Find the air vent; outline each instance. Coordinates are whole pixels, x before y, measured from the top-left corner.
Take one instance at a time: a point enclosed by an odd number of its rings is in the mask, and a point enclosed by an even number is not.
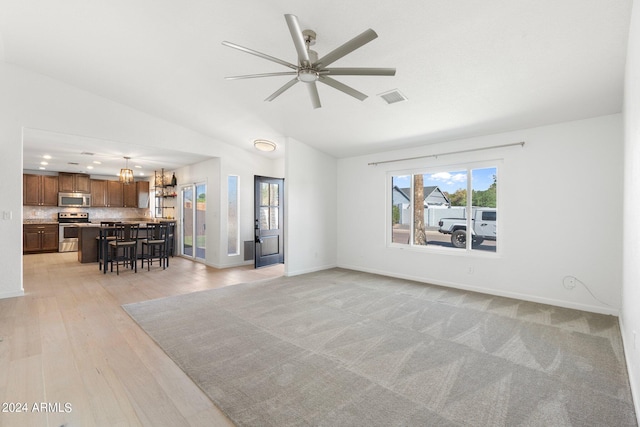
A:
[[[79,165],[79,163],[77,162],[68,162],[69,165]]]
[[[407,99],[399,90],[395,89],[390,91],[379,94],[378,94],[387,104],[391,104],[403,101],[406,101]]]
[[[95,153],[89,152],[82,152],[79,154],[83,155],[87,155],[91,156],[95,155]]]

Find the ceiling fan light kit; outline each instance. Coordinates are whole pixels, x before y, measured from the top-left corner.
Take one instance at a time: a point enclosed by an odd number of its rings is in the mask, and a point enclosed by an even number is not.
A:
[[[230,80],[280,76],[289,75],[294,77],[268,97],[264,101],[272,101],[288,89],[297,83],[302,82],[307,84],[313,108],[320,108],[321,104],[318,93],[316,82],[322,83],[362,101],[368,96],[330,77],[331,75],[364,76],[395,76],[396,68],[363,68],[359,67],[339,68],[326,68],[331,64],[378,37],[372,29],[367,30],[320,58],[317,53],[309,48],[316,43],[316,33],[311,30],[301,30],[297,16],[287,13],[285,17],[298,57],[297,65],[271,56],[224,40],[223,45],[254,55],[290,68],[292,71],[234,76],[225,77]]]
[[[298,75],[297,77],[299,81],[307,83],[311,83],[317,81],[319,77],[319,73],[312,69],[301,69],[298,71]]]

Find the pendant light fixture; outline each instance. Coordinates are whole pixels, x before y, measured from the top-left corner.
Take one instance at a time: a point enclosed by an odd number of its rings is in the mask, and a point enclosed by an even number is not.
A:
[[[128,169],[128,161],[131,157],[123,157],[126,159],[126,163],[125,168],[124,168],[120,170],[119,181],[123,183],[124,184],[130,184],[134,182],[134,177],[132,169]]]

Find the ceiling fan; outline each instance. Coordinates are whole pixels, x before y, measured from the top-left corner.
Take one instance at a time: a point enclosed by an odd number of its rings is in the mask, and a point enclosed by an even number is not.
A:
[[[329,65],[378,37],[372,29],[367,30],[320,58],[316,52],[309,48],[315,44],[316,34],[313,30],[301,30],[297,16],[287,13],[285,17],[298,57],[297,65],[271,56],[224,40],[223,45],[248,53],[285,66],[294,71],[255,74],[225,77],[228,79],[243,79],[290,75],[296,76],[264,100],[272,101],[288,89],[299,82],[305,83],[308,88],[313,108],[321,108],[316,82],[323,83],[358,99],[362,102],[368,96],[332,78],[331,76],[395,76],[396,68],[327,68]]]

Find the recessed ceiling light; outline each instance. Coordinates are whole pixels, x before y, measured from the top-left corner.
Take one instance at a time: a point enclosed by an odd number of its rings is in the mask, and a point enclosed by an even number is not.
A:
[[[41,165],[48,165],[48,162],[44,161],[40,162]]]
[[[41,167],[40,165],[39,170],[46,170],[46,168],[42,166]]]
[[[253,142],[255,148],[261,151],[270,152],[275,150],[276,149],[276,145],[274,142],[262,139],[257,139]]]
[[[101,161],[93,161],[94,164],[98,164],[98,165],[103,163],[99,162]]]
[[[89,165],[88,167],[87,165],[87,169],[93,169],[94,167]]]
[[[143,167],[139,165],[135,165],[134,167],[136,168],[140,168],[139,169]]]
[[[46,154],[42,156],[44,157],[42,158],[46,159],[50,159],[53,157],[50,155]]]

